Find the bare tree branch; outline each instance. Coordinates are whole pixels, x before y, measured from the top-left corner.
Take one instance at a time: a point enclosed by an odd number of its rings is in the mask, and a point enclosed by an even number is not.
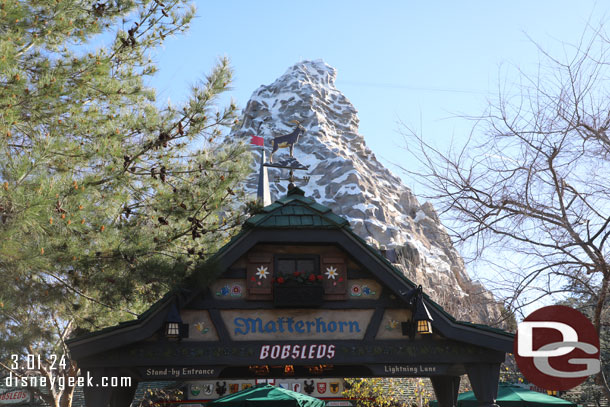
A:
[[[427,198],[435,202],[457,245],[481,267],[485,264],[487,272],[496,272],[488,288],[503,299],[507,308],[516,312],[547,297],[557,301],[580,292],[592,305],[592,321],[599,333],[602,329],[610,281],[610,185],[607,181],[610,177],[610,86],[608,80],[610,73],[610,43],[602,26],[595,28],[589,26],[575,45],[564,45],[564,55],[556,58],[534,42],[541,54],[542,60],[534,74],[518,70],[517,82],[507,87],[508,81],[498,85],[497,98],[489,102],[487,111],[479,117],[465,117],[475,122],[471,134],[461,147],[452,146],[445,151],[435,147],[420,134],[404,125],[403,130],[407,148],[420,165],[420,170],[406,170],[421,186]],[[610,389],[602,372],[597,377],[596,382],[610,400]]]

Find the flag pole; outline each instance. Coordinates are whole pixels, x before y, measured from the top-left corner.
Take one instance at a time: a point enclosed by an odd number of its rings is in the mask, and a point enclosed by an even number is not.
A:
[[[271,199],[269,186],[268,173],[267,168],[264,164],[266,159],[266,156],[264,148],[264,138],[259,136],[252,135],[251,145],[252,143],[261,147],[261,157],[258,180],[257,193],[257,201],[263,205],[263,206],[267,206],[271,204]]]

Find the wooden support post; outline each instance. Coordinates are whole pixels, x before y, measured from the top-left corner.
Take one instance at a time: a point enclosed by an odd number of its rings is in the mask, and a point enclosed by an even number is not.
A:
[[[85,405],[88,407],[108,407],[112,391],[112,388],[104,387],[101,386],[101,378],[105,376],[106,370],[101,368],[99,369],[92,369],[81,371],[82,375],[92,378],[92,385],[87,385],[83,388],[85,400]]]
[[[476,398],[480,407],[499,407],[495,404],[498,391],[499,375],[500,363],[488,364],[482,364],[466,364],[465,367]]]
[[[430,378],[438,403],[438,407],[455,407],[457,404],[457,400],[460,381],[460,376],[431,376]]]
[[[111,387],[111,377],[122,377],[118,371],[107,369],[99,368],[94,369],[84,370],[82,374],[92,378],[90,385],[86,385],[83,389],[85,398],[85,403],[86,407],[129,407],[134,397],[138,382],[132,378],[130,387]],[[105,385],[101,377],[105,377],[107,381]]]
[[[113,390],[110,401],[110,407],[130,407],[132,403],[138,385],[139,384],[132,379],[132,387],[120,387],[112,389]]]

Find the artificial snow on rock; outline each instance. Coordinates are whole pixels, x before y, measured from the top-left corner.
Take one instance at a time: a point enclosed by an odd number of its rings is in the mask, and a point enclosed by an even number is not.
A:
[[[268,157],[275,136],[291,133],[295,126],[291,121],[298,120],[306,130],[294,148],[294,156],[300,163],[310,166],[308,171],[295,171],[296,177],[311,176],[307,185],[297,181],[298,186],[318,202],[331,208],[334,213],[347,219],[355,233],[375,247],[396,250],[396,266],[411,280],[423,286],[425,291],[457,318],[476,322],[493,323],[499,319],[500,311],[491,294],[481,285],[472,281],[466,272],[463,260],[453,246],[432,205],[427,202],[421,206],[411,191],[394,175],[378,161],[358,131],[359,120],[356,109],[335,86],[336,70],[321,60],[298,62],[271,84],[262,86],[255,90],[244,111],[240,127],[233,131],[232,136],[247,139],[253,134],[264,137]],[[246,182],[246,189],[256,196],[260,148],[256,148],[252,175]],[[287,182],[280,183],[270,182],[272,200],[285,195]],[[269,180],[273,181],[276,177],[287,178],[287,171],[269,167]],[[274,162],[288,155],[289,149],[280,149],[274,153]]]

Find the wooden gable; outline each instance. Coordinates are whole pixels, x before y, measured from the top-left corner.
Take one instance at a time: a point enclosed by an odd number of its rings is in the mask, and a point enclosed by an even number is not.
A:
[[[381,255],[351,231],[347,222],[305,196],[297,189],[247,221],[242,232],[224,247],[177,292],[169,294],[137,320],[69,341],[72,354],[83,370],[107,369],[130,373],[136,380],[275,377],[286,375],[295,377],[434,376],[459,376],[475,363],[497,366],[512,349],[512,335],[496,329],[457,321],[424,295],[424,302],[432,317],[433,335],[405,335],[404,324],[412,320],[409,294],[416,286]],[[182,335],[175,339],[167,337],[165,329],[177,312]],[[209,283],[201,284],[203,274],[216,273]]]

